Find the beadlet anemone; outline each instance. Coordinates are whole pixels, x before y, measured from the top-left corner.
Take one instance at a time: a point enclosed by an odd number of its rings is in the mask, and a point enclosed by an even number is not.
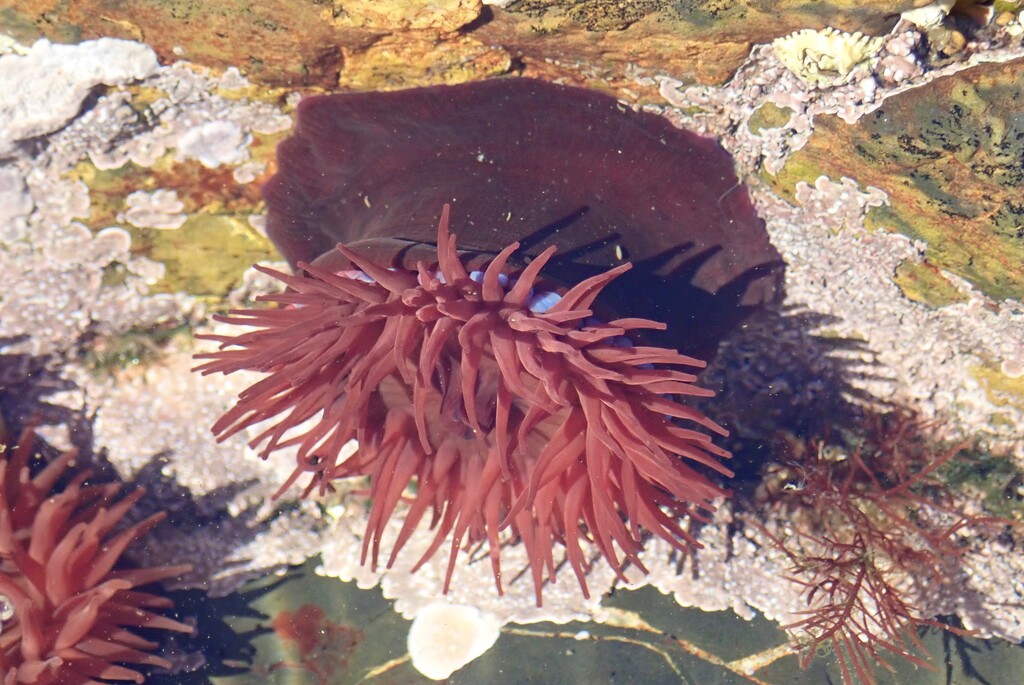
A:
[[[139,628],[192,632],[190,627],[153,611],[170,607],[171,601],[137,588],[187,572],[189,565],[120,570],[114,568],[124,550],[164,517],[161,512],[133,525],[117,529],[123,518],[144,492],[139,489],[118,500],[119,484],[87,485],[88,472],[75,475],[65,487],[55,489],[76,454],[67,451],[32,475],[30,467],[33,437],[30,429],[23,433],[17,447],[0,446],[0,676],[4,685],[100,685],[111,682],[144,682],[143,674],[123,663],[167,667],[171,664],[151,652],[157,645],[134,632]]]
[[[460,548],[486,543],[498,591],[502,591],[501,546],[518,542],[526,548],[538,603],[545,580],[554,580],[560,546],[584,593],[592,547],[621,575],[628,564],[644,569],[639,557],[645,534],[660,535],[681,550],[694,542],[681,524],[683,516],[701,518],[725,492],[706,472],[731,475],[721,461],[729,456],[709,435],[726,431],[681,400],[713,393],[697,387],[694,372],[729,327],[780,292],[780,263],[725,152],[713,141],[676,129],[660,117],[637,113],[598,93],[526,79],[505,79],[459,86],[305,98],[300,104],[295,134],[278,147],[278,173],[267,183],[268,233],[298,274],[261,269],[288,285],[285,293],[262,298],[273,307],[234,311],[219,320],[253,329],[234,336],[209,336],[221,344],[199,368],[205,374],[252,370],[265,373],[212,428],[221,438],[263,424],[252,442],[265,458],[279,449],[295,450],[296,468],[283,488],[306,478],[305,493],[326,491],[335,480],[369,476],[372,503],[361,558],[377,566],[387,521],[406,499],[405,517],[387,561],[389,566],[425,517],[436,533],[420,565],[450,540],[445,591],[451,582]],[[343,459],[342,446],[356,438],[359,450]]]

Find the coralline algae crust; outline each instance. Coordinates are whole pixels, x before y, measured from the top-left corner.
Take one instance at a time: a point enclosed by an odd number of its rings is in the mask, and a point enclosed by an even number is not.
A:
[[[145,78],[155,73],[158,67],[156,55],[149,47],[139,43],[109,38],[103,38],[74,45],[60,45],[41,38],[24,55],[11,54],[0,57],[0,81],[4,86],[0,91],[0,154],[8,151],[15,142],[55,131],[78,113],[82,102],[94,87],[100,85],[115,86]]]
[[[90,360],[96,341],[114,341],[133,331],[170,330],[203,317],[203,306],[190,293],[154,293],[154,286],[166,276],[165,264],[140,255],[130,230],[175,229],[190,217],[181,192],[145,186],[155,174],[138,174],[140,185],[125,194],[123,217],[93,205],[93,191],[78,171],[82,163],[122,174],[159,163],[165,178],[168,165],[188,163],[204,168],[234,165],[247,158],[254,132],[267,136],[290,127],[291,119],[278,108],[253,99],[222,97],[218,89],[242,86],[239,75],[212,76],[204,69],[183,63],[160,68],[147,45],[103,39],[75,46],[55,46],[43,42],[0,58],[4,75],[38,81],[51,90],[37,91],[26,81],[30,102],[0,100],[7,155],[0,165],[0,267],[8,278],[0,303],[5,411],[30,417],[44,408],[49,416],[89,415],[94,449],[104,451],[121,477],[146,483],[153,502],[171,510],[186,509],[197,528],[162,526],[157,533],[162,544],[147,546],[146,552],[197,562],[191,582],[227,592],[245,578],[273,566],[299,562],[315,553],[316,510],[312,505],[283,514],[268,503],[277,478],[243,444],[217,446],[207,427],[227,404],[213,382],[197,389],[190,384],[191,349],[173,343],[145,365],[97,372]],[[59,447],[68,447],[67,430],[45,425],[38,431]],[[100,84],[125,86],[100,92],[83,108],[84,99]],[[84,223],[100,209],[112,221]],[[41,136],[37,144],[14,144],[23,136]],[[48,81],[38,70],[51,70],[64,81]],[[253,161],[247,175],[255,181],[261,167]],[[140,410],[161,427],[138,421]],[[227,522],[216,527],[204,524],[220,518]],[[245,211],[237,222],[247,227]]]
[[[864,188],[856,179],[820,178],[817,170],[802,183],[780,184],[775,179],[785,170],[788,179],[794,152],[806,146],[815,133],[815,119],[835,115],[852,125],[879,108],[888,98],[986,62],[1001,63],[1024,57],[1024,46],[1013,43],[978,50],[957,63],[922,72],[920,64],[900,82],[883,82],[876,74],[865,74],[848,83],[826,89],[810,87],[782,65],[771,46],[755,46],[732,80],[720,87],[687,86],[668,76],[653,77],[669,106],[648,106],[684,126],[716,135],[747,175],[761,175],[773,189],[756,189],[753,194],[772,237],[787,263],[787,307],[837,319],[838,334],[867,340],[872,355],[864,360],[868,368],[881,363],[886,373],[860,373],[852,381],[877,398],[899,397],[927,417],[940,419],[947,438],[981,435],[990,449],[1014,454],[1024,462],[1024,408],[992,398],[974,371],[981,364],[1018,368],[1024,331],[1019,301],[994,302],[962,279],[946,279],[960,291],[962,302],[937,309],[907,299],[892,278],[899,264],[923,262],[927,245],[890,231],[865,231],[866,210],[879,207],[890,212],[884,192]],[[922,36],[912,27],[899,29],[887,39],[879,58],[911,56]],[[793,111],[787,122],[775,127],[749,127],[750,118],[766,103]],[[735,379],[738,385],[772,384],[773,378]]]

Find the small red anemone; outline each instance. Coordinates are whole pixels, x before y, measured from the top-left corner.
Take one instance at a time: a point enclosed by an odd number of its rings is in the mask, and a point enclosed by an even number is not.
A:
[[[85,485],[88,473],[77,474],[63,490],[52,491],[77,453],[67,451],[31,477],[29,464],[33,439],[32,430],[26,430],[15,449],[0,445],[0,605],[0,676],[4,685],[101,685],[114,681],[144,682],[143,674],[120,663],[170,667],[167,661],[149,652],[158,646],[132,632],[133,627],[192,632],[190,627],[150,610],[172,607],[171,601],[135,588],[185,573],[190,566],[168,566],[140,569],[113,570],[123,551],[164,517],[161,512],[119,531],[114,530],[144,492],[139,489],[118,500],[119,484]]]
[[[506,528],[526,547],[539,605],[544,576],[555,578],[554,541],[565,546],[568,561],[586,594],[587,545],[592,543],[620,575],[627,561],[643,569],[639,556],[645,529],[681,548],[693,542],[678,519],[712,510],[712,500],[726,493],[700,472],[701,466],[732,475],[718,460],[729,456],[706,435],[677,421],[725,434],[714,422],[675,398],[713,394],[694,385],[695,376],[681,369],[703,367],[705,363],[664,348],[633,345],[625,336],[638,329],[664,329],[664,324],[630,317],[601,323],[592,318],[592,304],[604,286],[631,267],[627,263],[579,283],[546,311],[532,303],[539,273],[557,249],[551,246],[509,281],[503,272],[518,243],[507,246],[476,279],[465,267],[449,230],[447,205],[438,226],[436,268],[421,261],[414,270],[388,269],[339,244],[336,250],[363,274],[334,272],[299,262],[303,274],[294,276],[259,268],[287,284],[287,293],[261,298],[279,307],[235,311],[219,320],[255,329],[236,336],[208,336],[222,344],[199,369],[205,374],[250,369],[268,375],[247,389],[212,429],[222,438],[268,420],[272,422],[252,442],[265,457],[280,448],[296,448],[297,465],[285,487],[308,475],[307,494],[315,488],[323,492],[332,480],[370,476],[372,503],[362,556],[376,566],[386,523],[411,483],[417,485],[388,561],[389,566],[427,512],[436,534],[420,565],[451,536],[445,591],[449,586],[460,547],[486,541],[499,593],[501,584],[499,532]],[[338,454],[350,439],[358,440],[359,451],[344,460]]]

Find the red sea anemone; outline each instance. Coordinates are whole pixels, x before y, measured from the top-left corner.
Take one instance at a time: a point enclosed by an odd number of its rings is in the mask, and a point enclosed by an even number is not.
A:
[[[118,500],[118,484],[86,485],[87,472],[77,475],[61,490],[53,492],[76,453],[68,451],[31,476],[32,431],[25,431],[17,447],[0,446],[0,605],[0,671],[4,685],[28,684],[83,685],[121,681],[144,682],[142,674],[122,663],[169,667],[169,663],[151,652],[157,645],[135,634],[133,628],[160,629],[191,632],[190,627],[151,611],[172,606],[170,601],[136,588],[186,572],[189,566],[167,566],[143,569],[113,569],[124,550],[164,517],[160,513],[117,531],[118,524],[144,492],[139,489]]]
[[[578,283],[549,308],[539,305],[540,271],[556,251],[550,247],[510,280],[503,272],[518,243],[507,246],[480,275],[468,272],[449,233],[447,206],[437,229],[436,264],[420,261],[414,270],[390,270],[339,244],[336,251],[363,273],[331,271],[300,263],[304,274],[293,276],[261,268],[288,285],[288,292],[263,298],[279,307],[236,311],[220,320],[255,329],[237,336],[210,336],[222,344],[200,368],[204,374],[248,369],[265,373],[213,427],[222,438],[269,419],[270,425],[253,440],[265,457],[279,448],[296,447],[297,466],[287,484],[308,476],[307,493],[342,478],[370,476],[372,501],[362,560],[377,564],[385,524],[410,484],[416,484],[400,535],[392,547],[389,565],[427,512],[437,533],[425,559],[452,536],[445,588],[450,582],[459,548],[485,541],[500,592],[500,532],[506,527],[526,547],[539,602],[544,576],[555,577],[554,541],[566,546],[568,562],[586,593],[587,544],[592,543],[620,574],[626,561],[643,568],[639,558],[645,529],[683,549],[691,539],[679,522],[681,516],[701,516],[724,491],[699,472],[701,466],[731,476],[718,459],[729,456],[693,425],[725,434],[715,423],[678,401],[676,396],[710,396],[685,369],[704,367],[704,363],[669,349],[631,344],[625,336],[636,329],[664,329],[662,324],[638,318],[595,321],[591,305],[604,286],[631,267],[627,263]],[[341,446],[355,438],[360,447],[354,455],[340,461]]]
[[[237,336],[214,336],[222,345],[200,368],[205,374],[246,369],[265,373],[213,427],[221,438],[266,422],[253,442],[265,457],[282,448],[296,449],[296,469],[286,485],[308,476],[307,493],[339,479],[370,477],[372,504],[362,559],[377,565],[385,526],[410,484],[416,487],[388,565],[424,518],[437,530],[425,561],[452,536],[445,587],[450,583],[460,547],[485,543],[501,591],[500,545],[519,540],[527,552],[539,603],[544,577],[554,578],[557,541],[585,591],[590,544],[621,574],[627,563],[643,568],[638,557],[646,530],[681,548],[692,541],[680,524],[681,516],[701,516],[724,491],[700,471],[728,472],[718,460],[728,455],[697,429],[725,432],[677,397],[712,394],[695,386],[693,374],[731,326],[781,293],[781,263],[725,151],[715,141],[675,128],[662,117],[632,111],[604,94],[527,79],[507,79],[382,93],[349,93],[307,98],[300,103],[295,133],[278,147],[278,172],[265,187],[268,234],[299,275],[269,272],[289,286],[286,293],[264,299],[277,307],[236,312],[221,320],[255,329]],[[449,204],[462,230],[458,247],[447,229]],[[344,460],[339,452],[348,440],[358,439],[359,451]],[[548,308],[547,290],[563,296]]]

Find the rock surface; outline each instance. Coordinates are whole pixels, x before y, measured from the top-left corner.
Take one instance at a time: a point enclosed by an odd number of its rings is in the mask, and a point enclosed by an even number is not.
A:
[[[0,403],[7,420],[42,415],[49,440],[90,442],[123,478],[148,483],[156,506],[176,512],[146,563],[191,559],[199,570],[190,581],[223,594],[248,576],[323,553],[323,572],[382,588],[409,617],[435,601],[443,572],[433,565],[407,574],[416,558],[402,558],[394,570],[373,572],[357,564],[365,513],[359,495],[345,490],[324,504],[298,503],[295,491],[270,501],[281,463],[260,463],[242,438],[217,445],[206,428],[238,389],[188,375],[193,332],[211,331],[207,309],[246,304],[272,287],[247,265],[277,258],[266,239],[259,185],[275,171],[274,146],[287,132],[299,97],[324,90],[382,90],[521,74],[590,87],[717,139],[732,153],[787,268],[786,301],[726,341],[702,382],[721,392],[707,411],[729,425],[737,449],[768,442],[781,426],[811,425],[866,401],[895,401],[934,421],[936,437],[976,440],[988,453],[1012,457],[1003,498],[1019,509],[1024,452],[1024,264],[1022,178],[1024,31],[1019,3],[999,2],[994,22],[925,2],[717,2],[558,0],[399,2],[81,2],[0,2],[0,30],[20,40],[0,40],[0,86],[0,124],[0,265],[10,280],[0,299]],[[699,534],[706,547],[688,567],[653,545],[646,553],[654,572],[644,580],[686,604],[782,617],[799,606],[799,595],[770,581],[784,572],[781,553],[738,531],[728,504]],[[1020,582],[1024,569],[1020,546],[972,540],[971,607],[956,606],[964,597],[939,598],[981,630],[1016,641],[1024,637]],[[453,600],[487,610],[504,621],[611,619],[602,592],[616,586],[610,569],[598,564],[589,579],[596,596],[585,603],[566,576],[538,609],[520,583],[499,599],[483,564],[465,564]],[[772,42],[796,31],[829,29],[875,37],[853,63],[823,40],[789,60]],[[898,13],[927,5],[930,11],[903,17]]]

